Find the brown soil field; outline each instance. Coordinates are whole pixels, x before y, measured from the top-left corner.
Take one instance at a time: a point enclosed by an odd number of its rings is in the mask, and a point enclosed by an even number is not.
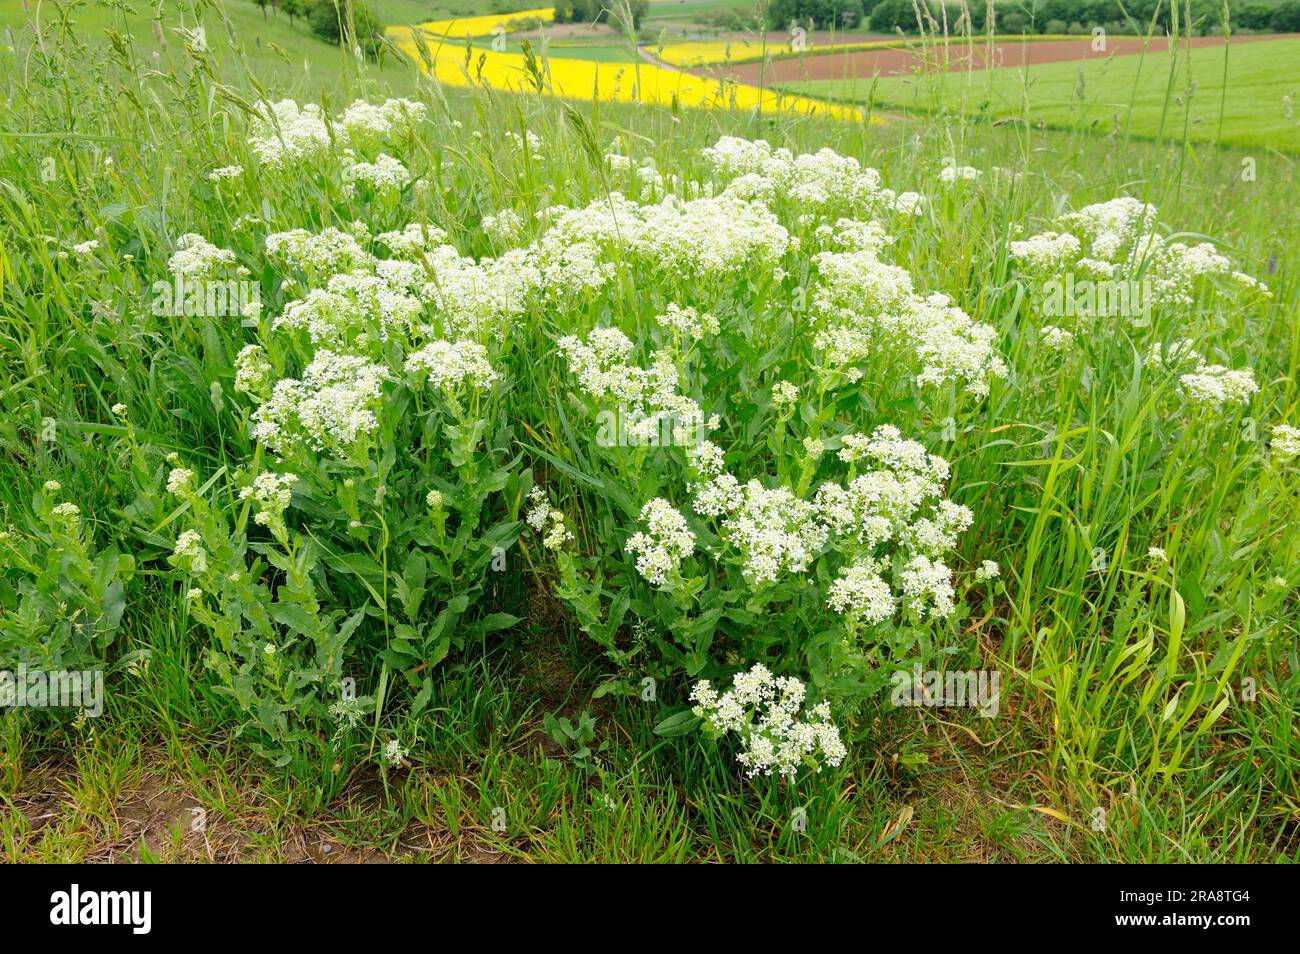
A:
[[[809,79],[867,78],[876,75],[906,75],[918,70],[934,71],[943,68],[940,56],[943,50],[932,47],[928,50],[884,49],[819,54],[799,59],[775,60],[767,64],[756,63],[692,68],[688,71],[703,76],[725,75],[747,84],[788,82]],[[1093,51],[1091,38],[1053,41],[1003,42],[992,46],[992,66],[1020,66],[1054,62],[1103,59],[1113,55],[1133,55],[1143,51],[1144,38],[1112,35],[1107,39],[1105,52]],[[982,44],[971,48],[954,44],[948,50],[949,57],[946,66],[948,70],[984,69],[988,64],[988,48]],[[1234,44],[1294,38],[1300,34],[1262,34],[1232,38]],[[1222,37],[1196,37],[1187,42],[1196,47],[1220,45]],[[1147,47],[1148,52],[1163,52],[1169,43],[1166,37],[1151,38]]]
[[[551,39],[594,38],[607,38],[614,41],[624,36],[604,24],[568,23],[560,24],[548,23],[538,29],[508,33],[510,40],[525,39],[536,39],[544,36]]]

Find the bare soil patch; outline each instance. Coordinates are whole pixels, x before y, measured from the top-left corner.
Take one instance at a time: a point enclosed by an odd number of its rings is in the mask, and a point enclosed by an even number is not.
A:
[[[692,68],[688,71],[701,76],[718,77],[724,75],[750,85],[812,80],[868,78],[875,76],[907,75],[917,71],[985,69],[989,66],[1023,66],[1044,63],[1095,60],[1142,53],[1145,40],[1139,37],[1108,37],[1105,52],[1094,51],[1091,38],[1055,41],[1003,42],[994,44],[991,50],[981,43],[971,47],[954,44],[946,48],[882,49],[813,55],[800,59],[775,60],[767,64],[756,63]],[[1294,38],[1300,34],[1267,34],[1232,38],[1232,45]],[[1223,44],[1221,37],[1197,37],[1183,42],[1196,47],[1209,47]],[[1168,38],[1151,38],[1146,47],[1147,52],[1158,53],[1167,49]]]

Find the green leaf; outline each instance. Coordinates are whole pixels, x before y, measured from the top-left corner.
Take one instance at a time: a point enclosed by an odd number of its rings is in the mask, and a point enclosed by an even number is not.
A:
[[[302,606],[292,603],[276,602],[269,607],[270,614],[274,620],[292,631],[310,638],[317,634],[317,623],[312,617]]]
[[[697,716],[689,709],[684,709],[661,720],[654,728],[654,734],[663,737],[676,737],[685,735],[697,728],[702,722],[701,718]]]
[[[484,634],[511,628],[520,622],[521,618],[502,612],[489,614],[475,624],[475,630]]]

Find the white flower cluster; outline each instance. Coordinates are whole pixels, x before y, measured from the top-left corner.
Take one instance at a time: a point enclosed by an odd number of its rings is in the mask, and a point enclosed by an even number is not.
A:
[[[866,558],[856,560],[842,571],[831,586],[827,603],[832,609],[862,623],[873,624],[889,619],[898,608],[893,591],[882,574],[888,567],[888,561]],[[949,616],[956,604],[956,595],[953,590],[953,571],[940,560],[918,554],[906,562],[896,578],[907,608],[918,616],[939,619]]]
[[[789,381],[779,381],[772,386],[771,397],[772,403],[775,408],[780,409],[791,406],[799,399],[799,388]]]
[[[194,475],[192,470],[180,467],[173,467],[169,473],[166,485],[167,492],[174,495],[179,495],[189,488]]]
[[[358,101],[348,107],[331,123],[318,105],[309,103],[301,106],[288,99],[271,104],[258,104],[249,145],[259,162],[271,168],[282,168],[328,155],[335,149],[336,131],[347,134],[356,145],[369,148],[408,134],[427,112],[423,104],[403,99],[391,99],[379,105]]]
[[[236,257],[233,251],[222,249],[209,242],[201,235],[194,233],[189,233],[182,236],[177,243],[177,250],[168,260],[168,270],[182,279],[202,279],[210,277],[222,269],[234,266],[236,262]]]
[[[697,488],[693,505],[696,512],[719,520],[724,539],[740,552],[743,563],[742,573],[752,584],[775,583],[782,573],[800,574],[805,572],[827,543],[828,531],[818,519],[818,511],[813,503],[798,498],[788,487],[770,489],[754,478],[741,487],[732,475],[724,473]]]
[[[541,262],[549,261],[571,246],[590,255],[600,248],[616,262],[641,261],[659,269],[697,277],[733,273],[752,268],[773,269],[794,241],[773,212],[760,201],[750,201],[728,194],[684,200],[671,193],[655,204],[639,204],[615,192],[580,209],[554,208],[550,211],[551,224],[539,240],[536,251]]]
[[[541,487],[534,486],[528,496],[530,507],[526,515],[526,521],[533,530],[543,535],[542,545],[548,549],[557,550],[574,539],[573,534],[567,529],[562,512],[551,506],[545,492]]]
[[[717,335],[720,330],[718,319],[710,314],[701,315],[694,307],[681,307],[672,303],[668,303],[665,314],[656,316],[655,320],[660,326],[674,331],[690,340],[701,340],[709,335]]]
[[[410,223],[404,229],[381,233],[376,236],[377,240],[389,248],[395,256],[413,261],[419,261],[425,253],[445,244],[448,237],[445,231],[435,226],[425,223]]]
[[[395,768],[406,762],[407,755],[411,754],[411,751],[399,741],[394,738],[389,738],[391,739],[383,744],[383,759],[386,763]]]
[[[1115,261],[1121,250],[1132,247],[1140,238],[1151,234],[1155,230],[1158,213],[1156,207],[1131,197],[1125,196],[1104,202],[1088,205],[1075,212],[1062,217],[1062,224],[1077,229],[1089,244],[1089,256],[1106,261]]]
[[[203,540],[198,532],[192,529],[184,531],[178,536],[174,549],[174,558],[190,572],[198,574],[204,573],[207,568],[207,555],[203,545]]]
[[[429,343],[407,357],[405,364],[406,370],[416,372],[425,377],[436,388],[454,388],[462,384],[481,389],[487,388],[499,377],[489,364],[486,348],[471,341],[450,342],[441,340]]]
[[[1230,292],[1248,292],[1267,295],[1269,291],[1261,282],[1233,269],[1230,260],[1207,241],[1193,245],[1165,240],[1158,232],[1157,208],[1130,197],[1121,197],[1060,216],[1059,225],[1076,230],[1081,238],[1071,233],[1049,231],[1008,244],[1009,255],[1040,280],[1074,270],[1083,277],[1110,279],[1123,276],[1144,281],[1150,299],[1143,306],[1164,306],[1188,309],[1194,304],[1203,279],[1216,279],[1218,286]]]
[[[390,155],[380,153],[373,162],[357,162],[344,168],[344,178],[356,184],[364,184],[379,192],[398,192],[412,181],[411,173],[403,163]]]
[[[272,234],[265,245],[270,256],[317,279],[333,278],[328,290],[336,294],[351,291],[373,318],[385,325],[409,323],[427,305],[441,316],[441,328],[420,328],[420,332],[458,337],[505,336],[513,319],[523,314],[537,295],[600,287],[613,273],[613,265],[596,261],[594,249],[560,244],[545,249],[540,245],[508,250],[498,258],[472,259],[446,243],[446,232],[418,222],[374,237],[397,257],[378,260],[362,246],[371,240],[363,225],[355,222],[350,231],[328,228],[316,235],[300,229]],[[320,328],[327,339],[331,326],[340,323],[335,301],[318,297]],[[310,308],[301,316],[288,315],[286,322],[309,327],[314,310]]]
[[[272,324],[274,330],[305,330],[313,343],[338,346],[358,335],[373,332],[381,340],[387,340],[391,333],[408,334],[417,326],[423,313],[423,304],[416,298],[402,292],[383,279],[363,271],[334,274],[323,288],[312,289],[305,298],[290,301]]]
[[[252,500],[256,507],[255,522],[260,525],[266,526],[278,521],[291,502],[292,487],[300,480],[296,474],[288,473],[281,474],[265,471],[257,475],[251,484],[240,489],[239,500]]]
[[[75,531],[81,516],[81,510],[79,506],[72,502],[64,501],[54,506],[50,512],[53,516],[65,522],[69,528]]]
[[[496,213],[483,216],[481,224],[485,233],[500,243],[511,243],[523,232],[524,223],[519,214],[512,209],[503,209]]]
[[[944,157],[938,177],[940,182],[949,185],[964,182],[978,180],[982,174],[979,169],[971,166],[958,165],[957,161],[952,157]]]
[[[1184,338],[1173,341],[1166,347],[1160,342],[1155,342],[1148,353],[1148,362],[1155,367],[1175,367],[1179,365],[1191,363],[1200,364],[1204,363],[1201,354],[1197,351],[1193,340]]]
[[[1201,364],[1192,372],[1181,376],[1179,380],[1182,389],[1189,401],[1217,411],[1230,404],[1245,404],[1259,388],[1251,369],[1232,370],[1217,364]]]
[[[241,349],[234,362],[235,376],[234,387],[237,392],[258,395],[265,391],[270,387],[273,370],[262,347],[255,344],[249,344]]]
[[[317,275],[324,278],[345,272],[373,267],[374,259],[361,245],[355,235],[331,226],[316,235],[304,229],[297,229],[270,234],[265,241],[266,253],[273,258],[282,260],[289,267]]]
[[[928,615],[932,618],[945,618],[953,612],[955,604],[951,570],[942,562],[918,554],[905,564],[900,574],[901,587],[908,607],[919,616]]]
[[[1233,370],[1219,364],[1209,363],[1191,339],[1177,339],[1164,346],[1159,341],[1152,345],[1147,356],[1148,363],[1157,368],[1172,370],[1190,365],[1194,369],[1179,376],[1180,389],[1190,402],[1217,411],[1227,405],[1247,403],[1259,389],[1252,369]]]
[[[624,423],[627,432],[638,439],[651,440],[660,434],[663,423],[670,425],[674,444],[691,445],[703,425],[703,416],[699,404],[679,393],[679,377],[672,354],[662,351],[651,354],[651,368],[645,369],[628,363],[634,346],[624,333],[615,328],[597,328],[590,333],[585,342],[574,336],[564,336],[557,343],[581,389],[593,398],[614,398],[628,418]]]
[[[1277,460],[1284,462],[1300,457],[1300,429],[1292,426],[1283,424],[1273,426],[1270,447],[1272,453]]]
[[[409,749],[402,745],[400,741],[394,738],[387,741],[383,750],[383,758],[384,762],[393,767],[401,766],[409,755]]]
[[[508,332],[511,320],[524,313],[533,297],[544,285],[545,278],[525,250],[510,250],[497,259],[485,258],[477,262],[473,258],[462,256],[451,246],[443,245],[428,253],[418,271],[431,270],[434,278],[417,285],[417,295],[441,313],[444,329],[449,335],[479,337],[485,333],[501,337]]]
[[[259,104],[253,127],[253,135],[249,141],[250,149],[261,163],[273,169],[315,158],[327,154],[332,147],[332,138],[324,114],[318,105],[310,103],[300,107],[296,102],[287,99],[271,104]]]
[[[637,555],[637,570],[647,581],[656,586],[664,586],[671,575],[679,574],[681,562],[691,555],[695,548],[695,538],[682,514],[663,498],[654,498],[646,503],[640,513],[640,519],[647,529],[633,534],[625,545],[626,552]]]
[[[320,280],[350,272],[371,273],[388,284],[389,302],[409,316],[414,310],[411,298],[442,314],[441,337],[481,337],[483,332],[499,335],[540,296],[587,292],[604,286],[618,270],[636,262],[698,278],[763,268],[777,276],[780,259],[797,244],[767,206],[729,194],[683,199],[672,193],[654,204],[639,204],[616,192],[577,210],[554,206],[545,213],[546,228],[531,246],[508,250],[498,258],[475,261],[446,244],[446,233],[416,223],[376,237],[400,259],[377,260],[365,249],[371,238],[359,224],[345,231],[330,227],[315,236],[301,229],[268,236],[267,254]],[[793,196],[826,189],[838,195],[895,199],[892,193],[878,189],[879,175],[827,150],[812,156],[795,156],[769,149],[769,170]],[[319,296],[289,310],[281,324],[316,327],[314,340],[327,343],[337,319],[336,301]],[[693,337],[714,331],[716,319],[673,304],[664,317],[666,325]],[[839,222],[844,247],[876,248],[883,239],[878,225],[845,220]],[[484,229],[504,243],[523,232],[517,213],[507,210],[484,219]],[[373,162],[352,167],[376,183],[400,184],[405,178],[394,165],[391,178],[381,173],[386,157],[381,155]],[[351,125],[380,128],[384,123],[364,118],[373,114],[354,103]]]
[[[1061,268],[1078,257],[1082,248],[1080,241],[1073,235],[1048,231],[1022,241],[1010,241],[1008,248],[1011,257],[1022,261],[1031,269],[1054,271]]]
[[[424,104],[405,99],[398,98],[388,100],[381,104],[374,104],[359,100],[348,107],[337,117],[336,124],[341,127],[359,144],[367,146],[377,145],[387,139],[406,135],[422,120],[427,111]]]
[[[300,438],[317,451],[329,446],[350,447],[360,436],[372,432],[378,425],[375,409],[388,374],[386,369],[361,357],[320,349],[306,368],[301,379],[286,378],[277,382],[268,401],[260,406],[253,416],[253,436],[277,453]]]
[[[908,351],[921,368],[916,380],[921,386],[961,380],[969,392],[980,397],[988,394],[992,377],[1004,377],[1008,369],[994,347],[995,327],[974,321],[947,296],[938,293],[923,297],[914,291],[911,277],[905,269],[882,261],[872,248],[849,252],[822,252],[812,258],[818,273],[811,304],[818,327],[814,343],[832,365],[845,366],[851,380],[858,380],[862,371],[855,366],[871,357],[890,354],[890,349]]]
[[[702,443],[692,462],[701,479],[692,485],[694,511],[716,521],[721,538],[740,555],[743,576],[754,585],[777,582],[783,574],[803,574],[832,543],[851,558],[831,589],[828,604],[837,612],[874,624],[892,616],[898,605],[884,575],[892,563],[876,552],[891,541],[901,548],[905,557],[897,582],[907,608],[922,616],[941,618],[952,612],[955,600],[950,569],[940,561],[972,522],[971,511],[942,497],[949,470],[946,460],[926,452],[920,443],[903,439],[897,428],[882,425],[872,435],[850,434],[843,439],[839,457],[857,471],[860,461],[869,467],[843,485],[828,481],[819,486],[810,502],[799,498],[788,487],[768,488],[754,478],[744,485],[724,470],[721,451],[709,442]]]
[[[505,133],[506,138],[521,152],[526,150],[534,159],[540,159],[543,155],[542,151],[543,143],[539,136],[526,129],[524,136],[510,130]]]
[[[879,623],[893,616],[896,609],[896,600],[890,585],[881,574],[886,565],[880,559],[862,558],[844,568],[829,589],[827,604],[838,613],[869,624]]]
[[[815,153],[796,155],[786,148],[774,149],[767,141],[724,136],[718,142],[702,151],[702,158],[716,178],[730,181],[723,194],[736,196],[746,200],[782,198],[811,213],[831,205],[840,206],[892,208],[898,198],[892,191],[881,188],[881,176],[877,170],[862,166],[857,159],[823,148]]]
[[[889,234],[880,222],[873,220],[863,220],[840,218],[834,223],[824,223],[815,229],[815,236],[822,247],[829,250],[848,251],[865,251],[878,252],[894,242],[894,237]]]
[[[777,775],[792,781],[801,766],[813,766],[819,773],[825,765],[839,767],[847,753],[838,729],[831,720],[829,703],[822,702],[804,711],[806,688],[800,680],[789,677],[776,677],[761,663],[734,676],[732,688],[719,694],[706,679],[697,682],[690,695],[694,713],[705,721],[714,733],[736,733],[742,746],[736,760],[744,766],[748,777]]]
[[[1075,342],[1075,335],[1069,331],[1052,325],[1045,325],[1039,330],[1040,338],[1044,346],[1050,350],[1057,351],[1068,351]]]

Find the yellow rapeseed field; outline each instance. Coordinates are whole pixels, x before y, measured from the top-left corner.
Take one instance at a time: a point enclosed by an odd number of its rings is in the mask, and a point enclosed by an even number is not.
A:
[[[539,19],[545,22],[552,22],[554,12],[554,8],[538,8],[506,14],[498,14],[427,22],[416,25],[415,29],[419,29],[434,36],[461,37],[487,36],[499,25],[507,27],[513,21],[528,19]]]
[[[860,115],[859,110],[805,97],[692,75],[650,63],[603,63],[585,60],[549,58],[541,62],[547,91],[569,99],[629,102],[709,108],[756,109],[764,113],[792,113],[854,119]],[[395,45],[441,82],[464,87],[481,82],[493,88],[517,92],[535,89],[524,54],[492,51],[475,47],[467,63],[464,45],[443,45],[425,40],[429,61],[422,57],[412,28],[394,28],[388,32]]]

